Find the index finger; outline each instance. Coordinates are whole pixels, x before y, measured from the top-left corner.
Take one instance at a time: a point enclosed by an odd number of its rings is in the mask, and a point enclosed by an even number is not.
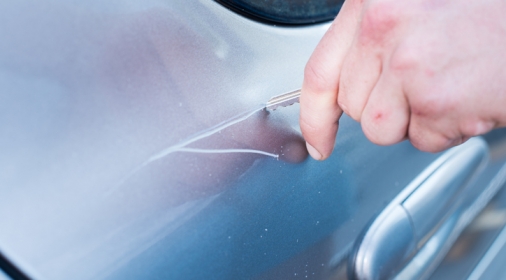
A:
[[[357,27],[362,4],[362,0],[349,0],[344,3],[339,14],[317,46],[306,65],[300,100],[301,107],[300,120],[300,125],[308,150],[312,157],[318,160],[322,160],[330,156],[334,146],[338,125],[338,120],[342,113],[337,103],[337,97],[339,85],[339,76],[344,58],[353,40]]]

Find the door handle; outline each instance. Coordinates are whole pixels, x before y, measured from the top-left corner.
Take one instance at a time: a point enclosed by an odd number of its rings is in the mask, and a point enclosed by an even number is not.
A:
[[[418,268],[425,270],[435,262],[437,257],[446,248],[451,236],[455,236],[455,228],[462,230],[463,226],[457,226],[460,218],[468,205],[467,201],[478,191],[472,181],[484,168],[488,161],[489,155],[487,143],[479,138],[473,138],[464,144],[447,151],[428,167],[418,176],[375,218],[356,240],[349,262],[348,272],[351,279],[389,279],[396,278],[405,279],[420,278],[424,271]],[[417,264],[409,263],[416,260]]]

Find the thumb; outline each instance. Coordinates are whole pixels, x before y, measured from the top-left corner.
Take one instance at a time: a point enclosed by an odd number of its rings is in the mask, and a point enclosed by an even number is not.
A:
[[[304,78],[300,100],[301,109],[300,118],[300,122],[301,130],[306,141],[308,150],[311,155],[314,159],[321,160],[326,159],[331,153],[333,149],[338,128],[338,120],[342,113],[337,103],[337,99],[339,84],[339,76],[343,61],[353,40],[357,27],[362,5],[361,0],[349,0],[344,3],[339,14],[317,46],[305,67]]]

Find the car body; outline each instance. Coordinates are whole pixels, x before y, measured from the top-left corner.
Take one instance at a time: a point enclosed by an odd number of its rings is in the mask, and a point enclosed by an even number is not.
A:
[[[431,154],[418,151],[407,141],[388,147],[377,146],[368,141],[355,121],[343,115],[333,156],[322,163],[308,158],[298,124],[298,104],[268,112],[261,107],[272,96],[300,88],[305,64],[312,51],[329,26],[328,22],[287,26],[256,21],[235,12],[217,2],[204,0],[170,1],[6,1],[0,2],[0,250],[3,260],[2,267],[9,275],[39,279],[277,279],[302,278],[325,279],[352,277],[349,261],[368,225],[419,177],[448,153]],[[478,147],[479,163],[469,174],[475,174],[472,196],[476,198],[497,177],[506,159],[504,133],[494,133],[484,140],[476,139],[453,151],[458,154],[470,147]],[[489,200],[500,189],[496,187],[489,194]]]

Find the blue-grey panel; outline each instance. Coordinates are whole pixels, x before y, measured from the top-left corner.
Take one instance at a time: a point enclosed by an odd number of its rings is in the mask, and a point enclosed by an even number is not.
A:
[[[356,122],[344,116],[335,152],[328,161],[321,163],[308,159],[298,127],[298,105],[268,113],[259,111],[246,120],[190,144],[185,148],[212,149],[253,149],[280,155],[279,159],[252,153],[204,154],[181,150],[179,144],[237,115],[254,110],[272,96],[300,87],[304,64],[328,25],[299,28],[283,28],[251,22],[212,1],[74,1],[62,0],[30,1],[8,0],[0,3],[0,178],[0,250],[28,274],[37,278],[60,279],[134,278],[152,277],[236,279],[240,277],[283,277],[300,275],[326,275],[336,255],[343,254],[369,219],[377,213],[437,156],[419,152],[406,142],[390,147],[378,147],[367,141]]]
[[[11,280],[11,278],[1,270],[0,271],[0,280]]]
[[[506,270],[504,267],[504,262],[506,259],[506,230],[504,227],[498,236],[481,260],[474,269],[470,275],[468,279],[473,280],[484,279],[482,280],[491,279],[505,279],[506,275]]]

